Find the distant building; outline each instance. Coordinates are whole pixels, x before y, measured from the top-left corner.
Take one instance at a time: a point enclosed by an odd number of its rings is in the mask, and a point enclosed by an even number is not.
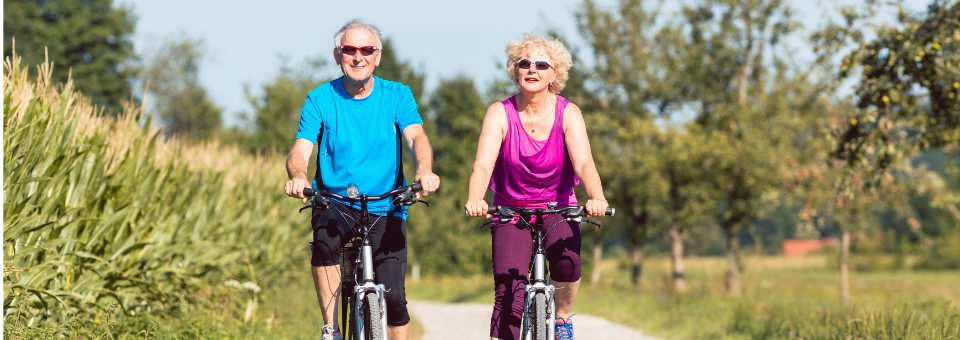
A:
[[[818,250],[824,247],[832,247],[840,245],[838,239],[834,238],[823,238],[819,239],[788,239],[783,241],[783,255],[787,257],[798,257],[803,256],[810,252]]]

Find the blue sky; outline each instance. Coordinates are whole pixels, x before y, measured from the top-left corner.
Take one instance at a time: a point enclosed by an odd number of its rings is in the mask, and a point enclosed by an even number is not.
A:
[[[178,0],[156,1],[126,1],[118,3],[132,7],[138,18],[134,42],[138,54],[147,51],[165,38],[184,32],[190,37],[204,39],[207,55],[201,66],[200,78],[216,104],[224,109],[224,116],[226,124],[236,124],[235,113],[252,110],[244,98],[243,85],[250,84],[253,89],[273,79],[281,65],[280,55],[288,57],[291,63],[298,63],[308,57],[322,56],[330,63],[326,69],[330,76],[339,76],[339,70],[333,66],[331,55],[333,34],[347,21],[359,17],[379,27],[385,37],[392,38],[399,59],[408,61],[427,74],[427,91],[437,86],[438,80],[464,74],[474,79],[481,88],[497,77],[505,77],[497,68],[508,40],[520,38],[524,32],[543,31],[548,27],[554,28],[579,44],[573,12],[582,1],[576,0],[528,2],[504,1],[380,1],[352,2],[310,1],[190,1]],[[599,0],[598,3],[615,4],[610,0]]]
[[[506,78],[497,65],[502,62],[506,42],[534,30],[542,32],[549,28],[559,31],[574,45],[584,46],[578,34],[573,14],[583,0],[525,1],[505,1],[501,0],[456,2],[435,0],[343,2],[325,1],[194,1],[178,0],[154,1],[119,0],[119,4],[131,7],[138,17],[134,41],[137,52],[142,53],[158,46],[160,40],[183,33],[190,37],[203,39],[207,53],[201,65],[200,79],[217,105],[224,108],[224,121],[229,125],[237,124],[236,114],[252,110],[244,97],[243,85],[248,83],[254,91],[261,84],[271,81],[281,66],[281,56],[286,56],[293,65],[307,58],[319,56],[330,62],[325,70],[327,76],[339,76],[339,70],[332,65],[332,35],[347,21],[359,17],[379,27],[384,35],[392,39],[399,59],[409,61],[427,75],[426,86],[430,92],[441,79],[463,74],[473,78],[482,89],[495,78]],[[798,12],[798,20],[809,28],[816,25],[822,15],[815,1],[802,6],[793,5]],[[610,8],[616,4],[617,0],[595,0],[599,5]],[[668,1],[669,6],[677,7],[676,2]]]

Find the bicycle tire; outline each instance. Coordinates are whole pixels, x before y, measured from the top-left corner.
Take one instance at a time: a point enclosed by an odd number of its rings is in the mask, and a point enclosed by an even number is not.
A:
[[[547,330],[548,324],[546,294],[542,292],[537,292],[534,296],[533,302],[532,329],[534,335],[533,340],[548,340],[547,337],[548,332]]]
[[[380,303],[379,295],[375,293],[367,293],[364,298],[364,329],[365,340],[384,340],[383,329],[384,331],[383,309]]]

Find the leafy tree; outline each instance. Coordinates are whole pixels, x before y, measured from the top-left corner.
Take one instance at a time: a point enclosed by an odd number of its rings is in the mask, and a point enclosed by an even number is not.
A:
[[[321,78],[320,73],[326,63],[319,57],[315,59],[308,59],[297,66],[289,66],[284,59],[279,73],[272,82],[261,86],[259,95],[253,94],[249,86],[245,86],[245,92],[247,100],[253,107],[253,114],[245,114],[245,119],[251,127],[251,139],[244,142],[246,147],[255,152],[272,153],[285,153],[293,144],[293,137],[298,127],[302,107],[308,93],[328,80]]]
[[[184,36],[167,38],[156,50],[146,57],[146,64],[141,71],[140,80],[145,83],[153,105],[164,127],[165,134],[195,140],[203,140],[211,138],[222,126],[221,109],[211,101],[199,80],[199,64],[203,57],[203,42]]]
[[[813,120],[820,116],[823,101],[818,98],[822,90],[804,69],[790,65],[780,44],[784,37],[796,29],[790,8],[780,1],[754,0],[733,1],[717,0],[683,8],[685,22],[678,27],[664,30],[661,36],[688,37],[676,40],[682,48],[666,46],[677,66],[664,71],[671,79],[687,79],[679,84],[683,104],[696,110],[694,121],[703,131],[723,135],[712,147],[722,154],[719,161],[709,166],[709,195],[715,204],[712,215],[726,235],[728,264],[727,288],[733,296],[741,294],[740,281],[739,235],[742,228],[749,228],[753,222],[777,206],[785,178],[783,174],[794,154],[807,147],[794,141],[809,129]]]
[[[897,25],[874,24],[870,22],[882,4],[871,3],[871,6],[842,8],[843,22],[830,24],[812,36],[820,59],[831,58],[852,46],[854,50],[842,59],[836,84],[856,73],[860,75],[854,100],[856,108],[843,111],[831,140],[837,146],[831,155],[841,162],[830,162],[841,174],[833,191],[837,204],[875,197],[875,192],[889,184],[887,171],[925,148],[937,145],[956,153],[960,127],[960,101],[957,97],[960,90],[960,61],[957,53],[960,49],[960,36],[956,29],[960,16],[960,4],[950,1],[934,1],[926,14],[915,16],[899,8]],[[844,300],[850,299],[847,269],[850,232],[861,232],[865,225],[844,225],[841,249],[841,292]],[[871,32],[878,37],[872,43],[863,39]]]
[[[416,263],[422,263],[430,273],[482,273],[491,264],[489,236],[477,227],[482,221],[467,218],[463,214],[451,213],[462,211],[467,195],[468,183],[476,153],[483,117],[487,106],[471,79],[461,76],[443,80],[430,97],[425,122],[425,128],[434,149],[434,172],[441,177],[442,189],[427,199],[435,204],[427,209],[412,209],[410,220],[417,225],[409,229],[411,249],[424,256],[413,257]]]
[[[424,84],[425,74],[415,68],[407,61],[403,61],[399,59],[394,47],[391,39],[387,38],[383,40],[383,49],[380,64],[375,70],[374,74],[379,77],[389,80],[398,82],[410,86],[413,95],[419,107],[421,113],[425,112],[424,108]]]
[[[18,55],[22,56],[24,65],[35,65],[43,63],[46,58],[55,65],[52,77],[53,83],[66,83],[68,78],[72,78],[75,88],[79,89],[95,103],[115,112],[120,112],[123,100],[130,98],[131,90],[128,81],[134,72],[124,65],[135,59],[131,37],[134,31],[136,19],[131,9],[122,6],[115,8],[112,0],[58,1],[41,1],[11,0],[4,2],[4,58],[10,58],[16,46]]]
[[[579,30],[592,49],[597,64],[589,72],[581,97],[586,98],[585,115],[591,121],[593,145],[597,146],[598,167],[605,178],[611,178],[608,188],[615,188],[609,196],[613,205],[620,206],[621,214],[628,214],[624,228],[631,246],[633,265],[633,282],[638,288],[643,247],[652,235],[657,235],[661,226],[670,228],[673,279],[675,291],[683,291],[687,289],[683,273],[682,250],[686,229],[700,213],[694,209],[695,191],[689,191],[697,169],[688,166],[697,159],[702,148],[686,149],[676,147],[690,141],[688,135],[670,124],[677,95],[655,70],[658,54],[653,46],[655,40],[654,19],[658,15],[645,11],[638,0],[621,1],[616,13],[608,12],[587,0],[576,14]],[[664,132],[655,128],[654,118],[659,118],[664,127]],[[666,216],[664,222],[650,216]]]

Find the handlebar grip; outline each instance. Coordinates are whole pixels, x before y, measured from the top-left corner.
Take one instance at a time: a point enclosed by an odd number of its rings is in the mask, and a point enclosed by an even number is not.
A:
[[[608,216],[614,216],[615,212],[615,208],[607,208],[605,212],[605,215]]]
[[[487,214],[492,214],[490,215],[497,213],[498,209],[498,207],[494,206],[488,206]]]
[[[306,196],[314,196],[316,195],[316,191],[311,188],[304,188],[303,190],[303,194]]]
[[[418,192],[422,191],[422,187],[421,183],[413,183],[415,184],[411,185],[411,188],[413,192]]]

